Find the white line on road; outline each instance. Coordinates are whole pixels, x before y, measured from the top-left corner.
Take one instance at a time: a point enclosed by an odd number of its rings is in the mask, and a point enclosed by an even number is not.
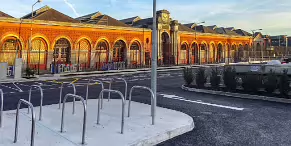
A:
[[[209,103],[203,102],[201,100],[197,101],[185,99],[185,98],[173,95],[159,94],[161,95],[165,98],[167,98],[177,100],[188,102],[200,104],[211,106],[223,108],[235,110],[241,111],[245,109],[243,108],[235,107],[222,105]]]
[[[15,82],[13,82],[14,86],[19,89],[19,92],[23,92],[23,91],[20,87],[15,84]]]

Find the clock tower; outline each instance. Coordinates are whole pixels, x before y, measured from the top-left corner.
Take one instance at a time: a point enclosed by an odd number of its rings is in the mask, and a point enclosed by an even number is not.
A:
[[[158,40],[158,61],[159,65],[172,65],[176,64],[176,60],[177,52],[176,42],[175,39],[177,39],[176,34],[177,32],[173,26],[173,24],[177,25],[177,22],[173,23],[172,19],[171,19],[169,11],[165,10],[159,10],[161,11],[157,11],[157,20]]]

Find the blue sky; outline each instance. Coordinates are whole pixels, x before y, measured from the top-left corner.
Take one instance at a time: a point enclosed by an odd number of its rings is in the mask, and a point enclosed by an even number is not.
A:
[[[261,28],[264,34],[275,35],[281,34],[284,35],[291,35],[291,0],[157,0],[157,9],[166,9],[170,11],[172,18],[182,23],[189,23],[202,21],[206,21],[206,25],[216,25],[224,27],[230,27],[241,28],[247,31],[254,29]],[[139,16],[143,18],[151,17],[152,13],[152,0],[43,0],[43,2],[35,6],[36,9],[42,6],[47,5],[63,13],[75,18],[75,17],[98,11],[118,19],[126,18],[134,16]],[[0,10],[9,14],[15,17],[20,17],[30,12],[31,10],[31,5],[37,0],[9,0],[9,4],[6,0],[1,0]],[[75,9],[74,13],[73,7]]]

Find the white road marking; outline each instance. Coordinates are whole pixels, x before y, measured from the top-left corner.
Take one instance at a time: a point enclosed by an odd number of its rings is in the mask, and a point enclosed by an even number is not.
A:
[[[23,91],[20,87],[15,84],[15,82],[13,82],[14,86],[19,89],[19,92],[23,92]]]
[[[15,90],[19,92],[19,90],[11,87],[9,86],[5,86],[7,85],[0,84],[2,86],[10,89]]]
[[[193,103],[201,104],[211,106],[223,108],[235,110],[241,111],[245,109],[243,108],[235,107],[231,106],[227,106],[223,105],[215,104],[203,102],[201,100],[197,101],[185,99],[185,98],[174,95],[160,94],[161,95],[165,98],[167,98],[177,100],[188,102]]]

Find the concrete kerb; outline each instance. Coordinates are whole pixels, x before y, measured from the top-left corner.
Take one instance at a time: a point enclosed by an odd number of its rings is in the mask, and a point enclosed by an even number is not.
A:
[[[255,95],[246,94],[236,93],[220,91],[209,90],[205,89],[200,89],[187,87],[184,85],[182,85],[181,88],[186,91],[201,93],[216,95],[226,96],[229,97],[233,97],[247,99],[251,99],[260,100],[276,102],[283,103],[291,103],[291,101],[290,99],[278,98],[265,96]]]

